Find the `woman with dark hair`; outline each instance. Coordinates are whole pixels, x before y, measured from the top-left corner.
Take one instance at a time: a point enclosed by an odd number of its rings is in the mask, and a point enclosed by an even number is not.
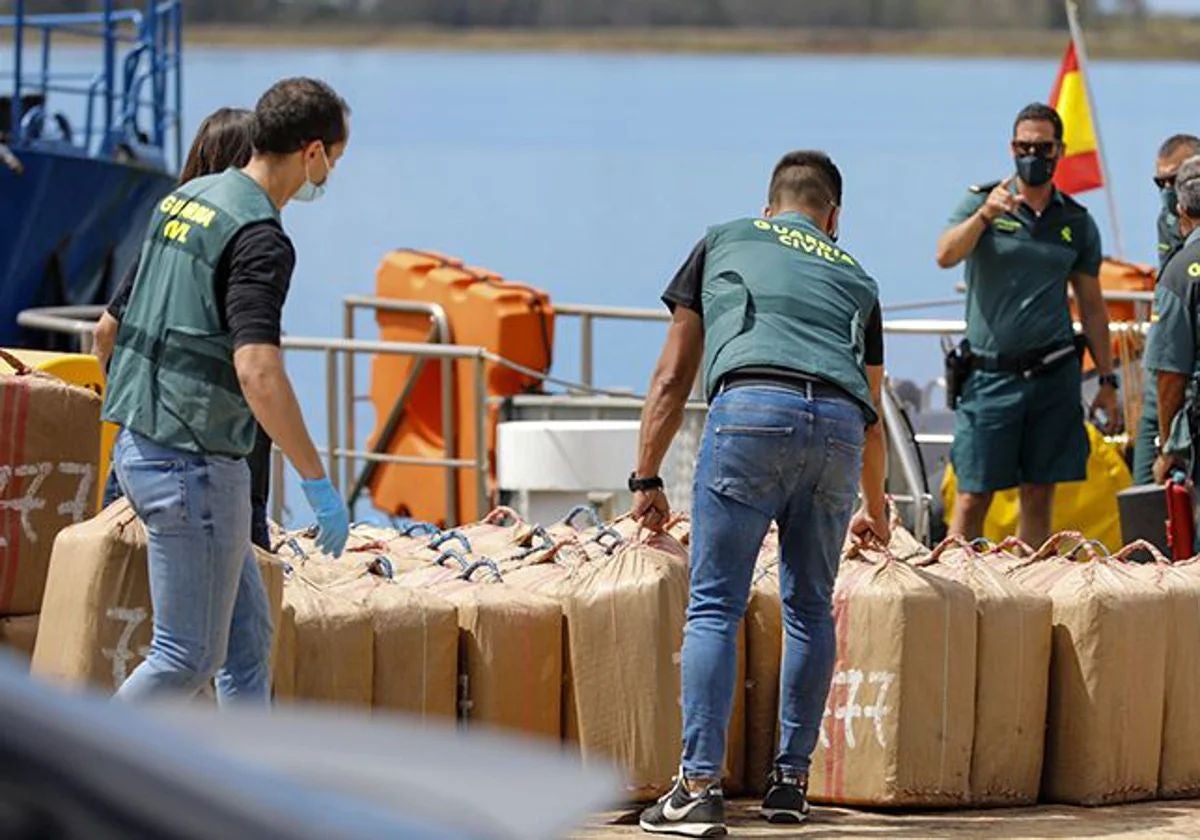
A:
[[[232,167],[240,168],[248,163],[252,155],[253,111],[239,108],[219,108],[203,120],[193,141],[177,182],[183,184],[198,177],[219,173]],[[269,550],[269,532],[266,522],[266,505],[269,492],[269,463],[272,442],[259,426],[254,448],[248,458],[251,475],[251,499],[252,539],[257,546]],[[131,295],[139,264],[135,260],[94,329],[94,353],[106,369],[114,347],[120,321]],[[103,500],[105,506],[123,495],[114,469],[109,476]]]
[[[200,176],[218,173],[230,167],[242,167],[250,160],[252,149],[253,112],[246,109],[234,108],[220,108],[208,116],[201,124],[191,146],[179,177],[178,184],[182,184]],[[138,266],[136,261],[130,267],[94,330],[94,344],[93,351],[105,369],[111,356],[120,319],[129,300]]]

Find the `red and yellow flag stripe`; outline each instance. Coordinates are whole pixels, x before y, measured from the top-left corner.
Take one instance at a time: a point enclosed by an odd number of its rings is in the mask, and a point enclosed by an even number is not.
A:
[[[1086,87],[1086,81],[1078,60],[1073,40],[1068,46],[1050,96],[1050,103],[1063,119],[1065,152],[1056,169],[1054,183],[1061,191],[1071,194],[1097,188],[1104,185],[1098,142]]]

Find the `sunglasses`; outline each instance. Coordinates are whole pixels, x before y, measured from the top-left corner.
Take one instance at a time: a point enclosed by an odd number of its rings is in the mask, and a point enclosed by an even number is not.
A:
[[[1020,156],[1034,156],[1045,159],[1052,158],[1056,153],[1058,146],[1057,141],[1018,141],[1014,140],[1012,143],[1012,148],[1015,153]]]
[[[1157,176],[1153,178],[1153,182],[1160,191],[1175,186],[1177,181],[1177,175],[1175,174],[1165,176]]]

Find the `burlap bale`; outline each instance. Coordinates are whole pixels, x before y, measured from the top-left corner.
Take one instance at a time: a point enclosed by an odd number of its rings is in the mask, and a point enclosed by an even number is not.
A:
[[[961,805],[969,801],[969,778],[974,722],[976,626],[973,594],[966,587],[911,567],[887,554],[862,553],[880,560],[843,559],[833,596],[838,651],[825,719],[812,763],[809,791],[814,801],[875,806]]]
[[[0,373],[0,615],[34,614],[40,611],[55,537],[62,528],[82,522],[94,512],[95,486],[99,458],[100,398],[91,390],[72,385],[50,375],[30,370],[17,360],[0,350],[0,370],[15,369],[16,374]]]
[[[774,762],[778,747],[778,715],[782,646],[782,621],[778,572],[776,567],[757,568],[752,586],[745,622],[747,657],[747,673],[745,697],[745,783],[746,791],[757,795],[765,792],[765,784]]]
[[[43,605],[44,626],[40,629],[31,665],[32,674],[71,684],[86,684],[105,692],[114,692],[144,657],[151,641],[152,623],[148,586],[145,529],[126,499],[118,500],[92,519],[60,531],[55,541]]]
[[[365,572],[361,577],[332,587],[331,591],[359,603],[370,615],[374,641],[372,707],[411,714],[424,718],[455,719],[458,682],[458,623],[455,606],[432,592],[396,585],[393,581]]]
[[[40,616],[35,614],[24,616],[11,616],[0,618],[0,645],[27,661],[31,659],[35,645]]]
[[[1162,743],[1167,641],[1163,628],[1170,611],[1167,596],[1153,584],[1140,580],[1122,563],[1085,550],[1087,561],[1079,562],[1059,556],[1034,560],[1010,573],[1028,588],[1047,593],[1053,602],[1052,655],[1042,799],[1073,804],[1094,805],[1152,798],[1157,790]],[[1078,537],[1064,535],[1050,541],[1038,553],[1057,551]]]
[[[1164,633],[1167,640],[1162,748],[1158,786],[1158,798],[1190,798],[1200,795],[1200,695],[1200,562],[1196,559],[1173,564],[1149,543],[1139,540],[1118,552],[1118,559],[1128,559],[1143,551],[1154,561],[1146,564],[1129,563],[1126,568],[1136,577],[1154,584],[1167,595],[1170,604]]]
[[[656,537],[644,542],[623,542],[607,560],[594,560],[581,568],[564,606],[570,630],[570,661],[573,672],[582,760],[613,762],[625,773],[627,794],[636,799],[649,799],[661,793],[678,767],[681,740],[680,679],[679,665],[687,598],[687,572],[683,547],[670,537]]]
[[[273,671],[273,697],[277,702],[294,699],[296,695],[295,684],[296,630],[295,621],[295,607],[285,600],[281,612],[280,623],[276,632],[277,643],[275,664]]]
[[[465,724],[497,727],[558,741],[562,734],[562,610],[554,600],[499,582],[477,582],[460,577],[431,586],[430,590],[456,606],[459,632],[459,715]]]
[[[33,674],[72,684],[86,684],[105,692],[115,691],[149,651],[153,623],[147,571],[146,530],[126,499],[121,498],[92,519],[61,531],[55,541],[42,613],[45,620],[36,643],[31,668]],[[272,626],[279,627],[283,584],[283,566],[274,555],[255,549],[271,608]],[[279,635],[273,634],[272,664],[276,661]]]
[[[912,559],[922,570],[967,586],[975,595],[977,623],[977,656],[975,722],[970,777],[971,802],[982,805],[1013,805],[1036,803],[1042,772],[1051,645],[1052,604],[1048,596],[1027,589],[1004,575],[963,541],[950,538],[935,549],[924,561]]]
[[[284,603],[294,608],[294,659],[293,669],[294,697],[301,700],[352,706],[371,706],[374,686],[374,635],[371,614],[360,601],[350,598],[333,585],[325,586],[310,580],[304,571],[298,569],[287,579],[284,591]]]

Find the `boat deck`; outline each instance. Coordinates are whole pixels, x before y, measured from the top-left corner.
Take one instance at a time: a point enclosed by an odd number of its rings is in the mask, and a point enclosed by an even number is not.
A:
[[[893,812],[861,811],[833,807],[815,806],[810,823],[802,827],[772,826],[757,818],[757,800],[736,800],[729,803],[730,838],[788,838],[852,840],[856,838],[908,838],[930,840],[941,838],[994,838],[998,840],[1038,840],[1045,838],[1183,838],[1200,838],[1200,800],[1156,801],[1100,808],[1083,808],[1057,805],[1022,808],[948,812],[920,811]],[[614,840],[651,836],[640,831],[636,824],[636,809],[600,814],[570,840]]]

